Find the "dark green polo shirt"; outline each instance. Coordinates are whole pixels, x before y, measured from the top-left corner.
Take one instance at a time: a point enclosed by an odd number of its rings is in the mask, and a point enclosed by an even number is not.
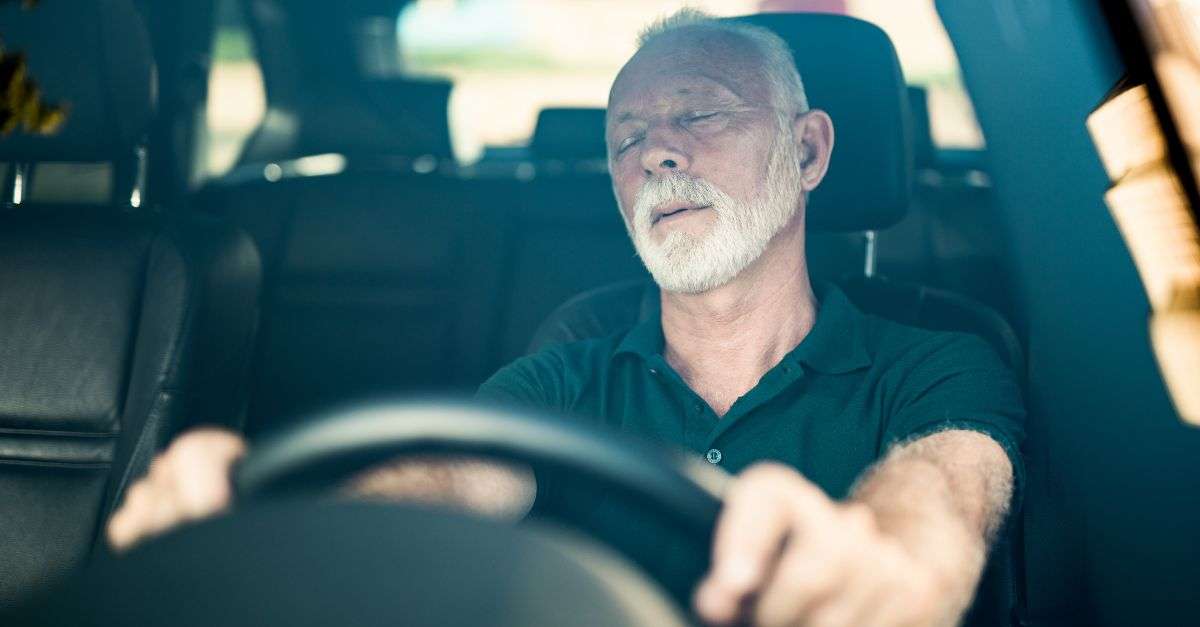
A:
[[[719,418],[664,360],[662,326],[657,318],[612,336],[554,346],[511,363],[482,385],[479,398],[519,404],[600,423],[656,441],[687,449],[733,473],[761,460],[778,460],[795,468],[835,498],[845,498],[857,478],[894,443],[948,428],[969,429],[989,434],[1010,454],[1019,487],[1023,472],[1018,450],[1023,437],[1024,411],[1016,379],[988,344],[973,335],[931,331],[905,326],[860,312],[838,288],[824,288],[815,325],[806,338]]]
[[[734,474],[757,461],[775,460],[792,466],[835,498],[845,498],[860,475],[894,444],[949,428],[974,430],[989,435],[1003,447],[1013,463],[1017,502],[1024,482],[1019,447],[1023,438],[1024,411],[1016,378],[990,346],[977,336],[912,328],[860,312],[839,289],[823,288],[816,323],[808,335],[720,419],[663,358],[664,339],[657,318],[608,337],[554,346],[509,364],[480,387],[479,399],[520,405],[602,424],[675,447],[683,447]],[[600,502],[587,505],[587,517],[613,525],[620,541],[640,554],[656,553],[661,561],[695,573],[696,557],[681,549],[664,529],[654,527],[653,521],[630,521],[619,505]],[[1007,531],[995,545],[965,626],[1009,625],[1014,589]],[[545,485],[551,500],[561,497],[558,486]],[[672,589],[677,598],[686,599],[688,589]]]

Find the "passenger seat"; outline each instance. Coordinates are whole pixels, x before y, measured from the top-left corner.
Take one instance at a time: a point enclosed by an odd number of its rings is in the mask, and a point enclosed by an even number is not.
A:
[[[13,136],[0,138],[0,168],[6,173],[0,206],[0,608],[9,607],[72,571],[89,555],[107,517],[128,483],[146,470],[153,454],[180,430],[199,423],[239,426],[246,398],[245,376],[258,316],[259,262],[256,249],[245,234],[215,219],[170,215],[146,201],[144,179],[147,154],[143,142],[154,108],[153,62],[147,34],[133,4],[126,0],[93,0],[67,3],[49,2],[28,13],[9,3],[0,8],[6,47],[27,51],[31,69],[48,98],[69,101],[70,113],[64,128],[54,137]]]

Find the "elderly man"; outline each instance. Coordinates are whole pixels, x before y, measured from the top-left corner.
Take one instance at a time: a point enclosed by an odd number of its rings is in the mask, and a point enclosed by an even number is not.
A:
[[[606,132],[614,191],[637,251],[661,289],[661,317],[611,337],[558,346],[506,366],[480,388],[479,398],[515,402],[602,422],[652,439],[682,445],[739,474],[728,493],[712,550],[712,569],[694,595],[695,611],[714,625],[746,621],[759,625],[952,625],[959,621],[972,599],[992,539],[1006,517],[1021,468],[1017,452],[1024,416],[1014,378],[983,342],[969,336],[921,331],[864,315],[833,286],[813,290],[804,253],[806,199],[824,177],[835,140],[830,116],[809,106],[786,44],[766,29],[717,21],[686,10],[651,27],[611,89]],[[228,469],[246,447],[232,434],[204,430],[183,436],[158,461],[109,524],[109,537],[118,548],[172,525],[222,510],[229,501]],[[497,481],[512,495],[521,493],[525,480],[476,463],[415,473],[452,492],[456,482]],[[358,481],[364,491],[416,493],[403,467],[381,470]]]

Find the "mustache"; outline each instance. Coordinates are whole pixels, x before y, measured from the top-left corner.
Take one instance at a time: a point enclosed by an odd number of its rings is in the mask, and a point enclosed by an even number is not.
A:
[[[647,230],[652,226],[654,209],[667,202],[681,201],[698,205],[709,205],[718,210],[725,195],[713,185],[704,179],[678,172],[656,177],[647,181],[638,192],[635,203],[634,226],[640,230]]]

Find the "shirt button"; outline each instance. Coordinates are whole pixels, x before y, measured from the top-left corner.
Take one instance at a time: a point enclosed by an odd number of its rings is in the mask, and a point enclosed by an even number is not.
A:
[[[717,464],[721,462],[723,458],[722,452],[719,449],[713,448],[707,451],[705,458],[709,463],[713,464]]]

